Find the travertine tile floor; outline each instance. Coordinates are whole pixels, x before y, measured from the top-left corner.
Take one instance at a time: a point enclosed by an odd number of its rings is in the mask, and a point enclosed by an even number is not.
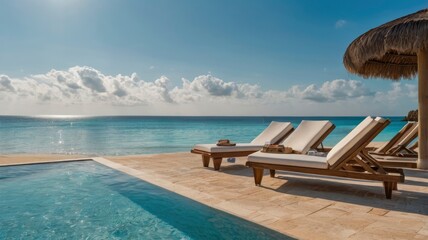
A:
[[[217,172],[211,168],[204,168],[199,155],[195,155],[188,153],[165,154],[95,158],[95,160],[205,204],[223,210],[281,232],[289,236],[301,239],[428,239],[428,172],[414,169],[405,169],[406,183],[398,185],[399,191],[394,191],[392,200],[385,199],[381,182],[352,180],[339,178],[318,176],[277,171],[277,178],[270,178],[267,172],[262,182],[262,187],[255,187],[251,169],[244,167],[245,158],[237,159],[236,163],[231,164],[223,161],[221,171]],[[14,158],[0,156],[0,164],[12,163]],[[21,155],[20,162],[26,162]]]

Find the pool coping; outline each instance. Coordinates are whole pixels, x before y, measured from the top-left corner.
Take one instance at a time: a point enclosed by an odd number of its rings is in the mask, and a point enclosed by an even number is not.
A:
[[[93,158],[75,158],[71,159],[59,159],[43,161],[28,162],[18,163],[0,163],[0,167],[17,166],[26,165],[43,164],[58,163],[67,162],[86,161],[92,161],[95,159]]]

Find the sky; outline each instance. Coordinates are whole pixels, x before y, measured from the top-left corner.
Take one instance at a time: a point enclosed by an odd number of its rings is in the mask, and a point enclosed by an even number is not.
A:
[[[365,79],[347,72],[342,63],[343,54],[350,43],[361,34],[386,22],[428,7],[428,1],[363,0],[359,1],[328,0],[322,1],[296,0],[213,0],[209,1],[183,0],[4,0],[0,2],[0,115],[43,115],[47,114],[98,115],[189,115],[306,116],[405,115],[408,111],[417,107],[417,79],[394,82],[383,79]]]

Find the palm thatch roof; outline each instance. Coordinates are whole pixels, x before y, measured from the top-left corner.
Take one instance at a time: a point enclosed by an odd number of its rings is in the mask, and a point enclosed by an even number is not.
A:
[[[362,76],[366,78],[371,77],[376,77],[387,78],[397,80],[404,78],[414,78],[417,73],[417,52],[421,49],[428,50],[428,8],[415,13],[402,17],[372,29],[362,35],[353,41],[346,50],[343,61],[345,66],[348,71]]]

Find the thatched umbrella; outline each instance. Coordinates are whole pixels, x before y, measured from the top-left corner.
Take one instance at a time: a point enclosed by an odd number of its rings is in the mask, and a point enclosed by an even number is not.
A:
[[[414,78],[418,72],[418,82],[419,94],[418,98],[419,108],[419,151],[418,168],[428,169],[428,8],[417,12],[397,19],[370,30],[353,41],[349,46],[344,56],[344,65],[348,71],[362,76],[366,78],[373,77],[387,78],[395,80]]]

